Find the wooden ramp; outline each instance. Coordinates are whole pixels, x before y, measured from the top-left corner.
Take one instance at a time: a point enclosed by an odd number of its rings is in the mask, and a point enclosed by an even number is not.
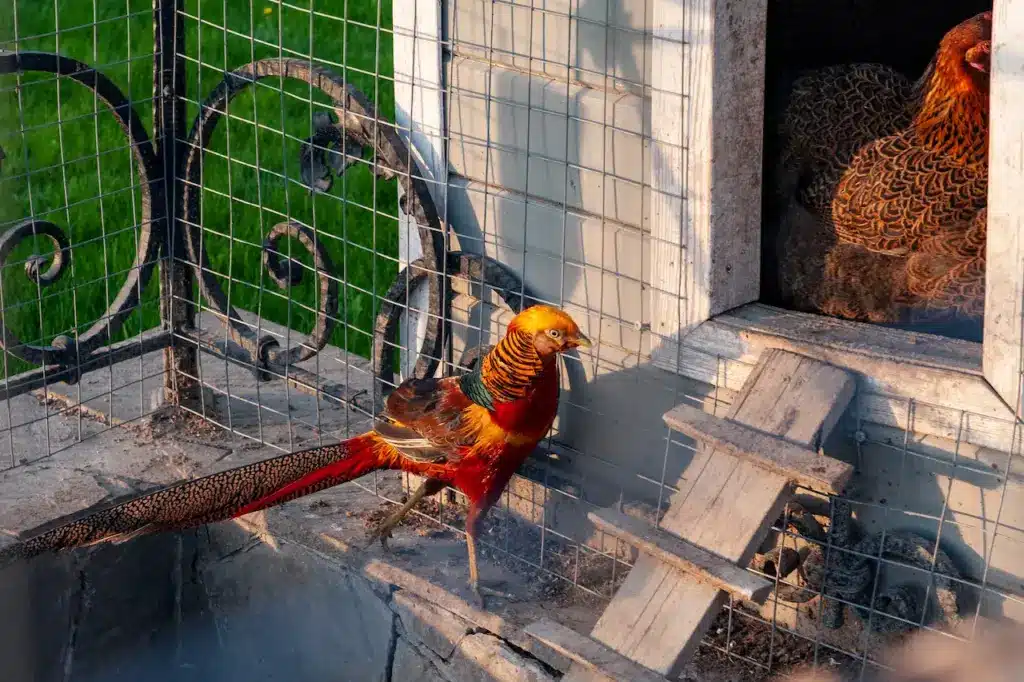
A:
[[[847,407],[856,389],[852,374],[819,361],[782,350],[765,351],[724,419],[682,404],[663,416],[670,427],[694,438],[701,446],[679,482],[659,529],[610,509],[591,514],[596,526],[636,546],[642,554],[589,636],[559,636],[575,662],[563,680],[570,682],[640,679],[623,675],[626,660],[659,676],[676,677],[697,646],[730,593],[762,604],[772,588],[770,581],[744,570],[799,483],[822,492],[840,492],[852,473],[852,466],[819,454],[820,446]],[[545,623],[534,628],[536,636],[554,637]]]

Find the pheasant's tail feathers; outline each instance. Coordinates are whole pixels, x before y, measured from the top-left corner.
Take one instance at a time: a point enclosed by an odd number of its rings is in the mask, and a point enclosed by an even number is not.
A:
[[[330,462],[295,479],[235,510],[231,517],[237,517],[273,506],[356,479],[372,471],[388,467],[388,463],[382,458],[384,451],[392,451],[374,431],[348,440],[343,443],[344,457]]]
[[[303,496],[360,476],[380,467],[376,459],[377,438],[371,433],[358,436],[343,443],[289,454],[183,482],[87,513],[80,512],[57,522],[50,522],[21,535],[20,542],[0,550],[0,568],[10,562],[48,552],[107,543],[120,544],[145,534],[189,528],[216,521],[225,520]]]
[[[113,534],[85,542],[80,547],[92,547],[101,544],[121,545],[140,536],[156,532],[161,528],[153,524],[148,524],[139,528],[122,533]]]

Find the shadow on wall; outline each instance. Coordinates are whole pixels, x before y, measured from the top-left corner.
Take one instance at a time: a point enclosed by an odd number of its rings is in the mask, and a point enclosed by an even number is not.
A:
[[[1020,473],[1019,457],[962,444],[956,457],[956,442],[927,437],[911,438],[905,455],[902,436],[893,429],[892,434],[864,443],[858,456],[853,439],[847,437],[837,445],[841,457],[857,464],[858,472],[848,497],[864,504],[853,507],[863,533],[909,531],[938,542],[966,581],[961,587],[961,614],[968,622],[977,611],[981,616],[1024,621],[1024,586],[1019,569],[1024,543],[1024,478]],[[896,568],[898,573],[923,586],[927,584],[927,571]]]
[[[534,76],[502,66],[513,57],[495,50],[493,63],[454,56],[448,69],[452,92],[447,108],[451,133],[449,157],[454,176],[449,209],[463,251],[483,252],[520,274],[532,296],[567,307],[600,346],[600,356],[568,363],[573,373],[571,403],[599,405],[599,411],[621,410],[626,395],[578,391],[584,378],[637,366],[647,349],[639,324],[647,320],[648,242],[649,183],[648,154],[649,109],[645,99],[629,91],[647,80],[644,20],[633,8],[618,0],[589,0],[573,10],[573,21],[520,7],[506,18],[499,5],[483,9],[485,23],[498,16],[486,41],[499,46],[511,45]],[[480,334],[484,312],[473,305],[462,341],[469,346],[496,342],[489,333]],[[567,420],[564,408],[560,422],[563,440],[575,443],[591,425]],[[457,21],[450,28],[457,49],[472,31]],[[539,75],[560,69],[577,80],[568,82]],[[532,37],[534,60],[526,60]]]

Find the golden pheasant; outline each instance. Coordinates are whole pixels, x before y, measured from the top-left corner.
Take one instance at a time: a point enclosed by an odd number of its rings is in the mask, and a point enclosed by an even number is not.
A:
[[[337,444],[297,452],[180,483],[96,511],[58,527],[34,535],[31,531],[18,543],[0,551],[0,563],[45,552],[108,542],[124,541],[138,535],[185,528],[244,515],[331,487],[377,470],[403,470],[427,478],[406,503],[372,533],[385,545],[391,529],[423,498],[451,485],[465,494],[469,502],[466,524],[470,585],[478,602],[483,603],[478,577],[476,540],[482,521],[516,471],[550,429],[557,411],[560,384],[556,359],[558,353],[591,344],[568,313],[539,304],[522,311],[511,322],[504,337],[488,353],[475,371],[456,377],[405,380],[389,396],[371,431]]]

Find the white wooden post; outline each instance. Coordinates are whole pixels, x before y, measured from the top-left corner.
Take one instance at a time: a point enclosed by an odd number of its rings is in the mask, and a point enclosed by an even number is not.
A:
[[[446,154],[442,50],[442,0],[393,0],[393,30],[395,115],[400,134],[409,146],[425,175],[442,223],[446,222],[447,159]],[[426,331],[428,296],[425,285],[409,296],[410,310],[401,329],[402,346],[400,367],[403,379],[411,376]],[[422,247],[416,223],[399,208],[399,267],[404,267],[422,255]]]
[[[651,297],[652,357],[655,364],[675,372],[679,338],[711,316],[758,299],[760,283],[760,221],[766,0],[730,4],[721,0],[654,0],[653,13],[651,122],[652,126]]]
[[[989,185],[983,368],[987,380],[1018,416],[1024,417],[1024,306],[1024,111],[1024,0],[995,0],[993,12],[993,34],[990,106]]]

